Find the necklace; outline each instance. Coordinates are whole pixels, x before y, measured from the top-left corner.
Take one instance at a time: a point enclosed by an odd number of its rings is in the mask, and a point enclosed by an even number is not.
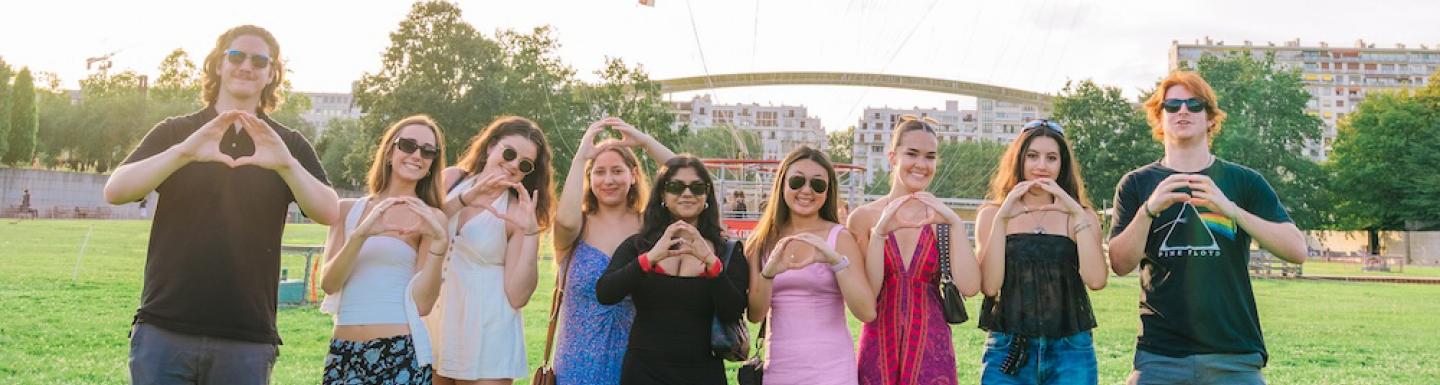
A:
[[[1045,230],[1043,226],[1043,221],[1046,215],[1048,215],[1048,210],[1040,213],[1038,217],[1035,221],[1035,226],[1032,230],[1034,234],[1045,234]],[[1025,214],[1033,213],[1038,210],[1033,210],[1028,206],[1024,206],[1026,210]]]

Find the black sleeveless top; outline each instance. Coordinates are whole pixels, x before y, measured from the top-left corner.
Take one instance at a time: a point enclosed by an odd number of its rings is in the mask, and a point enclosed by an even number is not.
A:
[[[1029,337],[1045,337],[1058,338],[1093,329],[1096,323],[1086,289],[1079,273],[1077,244],[1070,238],[1052,234],[1017,233],[1006,235],[1004,280],[998,296],[985,298],[981,306],[979,327],[987,331],[1011,333]]]

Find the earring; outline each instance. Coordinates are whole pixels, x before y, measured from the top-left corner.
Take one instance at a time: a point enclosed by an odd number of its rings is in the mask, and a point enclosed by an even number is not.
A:
[[[703,208],[701,209],[708,209],[708,202],[705,202]]]
[[[662,201],[661,206],[662,204],[662,207],[668,208],[668,206],[666,202]]]

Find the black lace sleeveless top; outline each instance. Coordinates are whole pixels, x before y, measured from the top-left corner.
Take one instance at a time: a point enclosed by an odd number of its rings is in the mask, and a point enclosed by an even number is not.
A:
[[[1004,280],[998,296],[986,298],[982,301],[979,327],[988,331],[1013,333],[1029,337],[1062,337],[1095,328],[1096,323],[1085,286],[1080,276],[1077,245],[1071,238],[1052,234],[1019,233],[1006,235]]]

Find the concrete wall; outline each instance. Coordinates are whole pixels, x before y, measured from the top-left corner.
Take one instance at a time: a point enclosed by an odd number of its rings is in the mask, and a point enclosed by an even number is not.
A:
[[[37,210],[42,218],[48,218],[53,207],[58,207],[64,210],[72,210],[76,207],[88,210],[93,210],[99,207],[110,207],[111,219],[141,219],[138,203],[129,203],[122,205],[111,205],[103,198],[103,188],[110,175],[103,174],[29,169],[0,168],[0,207],[7,207],[20,204],[24,189],[31,189],[31,206]],[[149,196],[147,207],[152,215],[157,208],[158,194],[153,192]],[[355,197],[363,195],[363,191],[343,190],[337,191],[341,197]],[[292,204],[291,211],[298,213],[298,209]]]
[[[1440,231],[1389,231],[1379,233],[1381,254],[1388,257],[1408,257],[1411,264],[1440,265]],[[1308,235],[1310,246],[1313,250],[1347,254],[1366,254],[1368,245],[1368,234],[1363,231],[1309,231]]]

